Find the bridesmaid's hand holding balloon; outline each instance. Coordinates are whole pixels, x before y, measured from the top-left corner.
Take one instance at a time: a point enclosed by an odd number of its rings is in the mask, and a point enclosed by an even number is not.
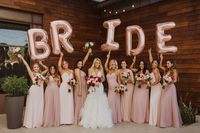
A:
[[[43,64],[42,61],[37,62],[41,65]]]
[[[133,60],[133,64],[135,64],[136,60],[136,56],[134,56]]]
[[[148,49],[148,52],[151,53],[151,49],[152,48]]]
[[[107,55],[107,58],[110,58],[110,55],[111,51],[109,51]]]
[[[160,59],[163,60],[163,54],[160,54]]]
[[[16,56],[20,59],[22,59],[23,58],[21,54],[19,54]]]
[[[92,49],[90,47],[88,51],[91,55],[92,52]]]

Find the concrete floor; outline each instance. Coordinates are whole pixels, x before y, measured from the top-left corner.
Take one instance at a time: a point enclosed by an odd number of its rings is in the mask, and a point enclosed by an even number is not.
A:
[[[82,127],[78,126],[71,125],[69,126],[65,126],[46,128],[42,128],[28,129],[24,128],[14,129],[11,130],[6,128],[6,119],[5,115],[0,115],[0,133],[161,133],[159,132],[166,133],[200,133],[200,116],[198,116],[198,122],[194,124],[188,126],[184,126],[181,128],[161,128],[150,126],[147,124],[140,124],[142,125],[131,123],[124,123],[116,125],[112,128],[106,129],[86,129]]]

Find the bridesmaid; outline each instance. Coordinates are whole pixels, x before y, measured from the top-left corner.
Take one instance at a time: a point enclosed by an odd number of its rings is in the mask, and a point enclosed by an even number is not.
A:
[[[178,76],[177,70],[176,70],[174,62],[171,60],[167,60],[167,65],[166,63],[167,68],[163,67],[162,63],[163,61],[163,56],[161,53],[160,57],[161,59],[160,63],[160,67],[164,72],[164,76],[162,77],[171,77],[172,81],[164,87],[166,88],[162,90],[162,93],[160,105],[160,119],[158,125],[160,127],[175,127],[177,128],[182,126],[182,120],[179,109],[177,99],[176,88],[174,84],[175,83],[177,82]]]
[[[75,70],[75,78],[77,82],[76,87],[75,85],[75,90],[74,94],[75,98],[75,117],[74,124],[77,125],[79,124],[80,120],[80,111],[83,105],[86,98],[87,92],[86,73],[85,75],[85,73],[82,69],[84,66],[89,57],[90,53],[91,55],[92,49],[90,48],[87,53],[84,59],[82,60],[84,61],[78,61],[77,66],[77,68]]]
[[[140,124],[147,122],[148,122],[149,116],[149,90],[147,88],[147,82],[145,81],[141,81],[141,86],[139,86],[140,82],[139,84],[140,81],[136,81],[135,87],[133,95],[132,110],[132,117],[131,117],[133,122]],[[138,68],[134,69],[137,70],[136,75],[137,76],[138,74],[142,74],[146,75],[150,73],[149,72],[147,69],[147,66],[145,62],[143,61],[139,61]],[[136,59],[136,55],[134,58]],[[135,61],[136,60],[134,60],[133,65]]]
[[[126,61],[122,61],[121,63],[121,67],[122,67],[119,71],[119,80],[118,82],[123,84],[127,86],[128,91],[125,91],[121,98],[121,103],[122,117],[123,121],[128,122],[132,121],[131,120],[131,112],[132,106],[131,108],[132,102],[132,98],[134,87],[134,80],[132,71],[129,69],[127,69],[127,65]]]
[[[48,76],[46,80],[47,86],[45,93],[45,100],[44,117],[44,123],[43,125],[44,127],[59,126],[60,120],[60,114],[59,91],[60,80],[60,76],[58,74],[57,69],[55,65],[51,65],[50,67],[49,65],[49,72]]]
[[[149,60],[152,66],[152,72],[150,74],[152,79],[151,82],[151,86],[150,103],[150,110],[149,125],[151,125],[156,126],[158,123],[158,119],[159,105],[161,94],[162,89],[162,85],[160,83],[161,78],[160,73],[158,67],[158,62],[157,60],[153,60],[152,53],[151,54],[151,50],[150,48],[148,52],[149,54]]]
[[[110,60],[110,62],[109,62],[110,56],[110,51],[107,56],[107,58],[105,64],[105,69],[107,73],[106,77],[107,77],[109,91],[108,89],[108,99],[109,105],[112,111],[112,119],[114,124],[119,123],[122,121],[121,107],[120,98],[120,94],[118,94],[115,92],[114,91],[115,88],[118,84],[117,80],[118,76],[118,65],[116,60],[114,59]],[[109,67],[108,66],[108,61],[109,63]]]
[[[44,79],[43,75],[45,75],[48,71],[48,67],[43,64],[42,62],[36,63],[33,64],[33,69],[32,71],[28,64],[22,56],[23,55],[18,55],[18,56],[22,61],[26,68],[31,79],[33,83],[29,90],[29,93],[27,97],[25,112],[24,120],[23,125],[24,126],[27,128],[37,128],[42,126],[43,121],[43,117],[44,99],[43,101],[44,95],[44,90],[43,85]],[[45,70],[41,72],[40,68],[40,64],[44,69],[45,67]]]
[[[74,122],[74,101],[73,92],[73,88],[69,83],[72,78],[73,80],[73,72],[70,68],[69,70],[68,62],[65,60],[63,60],[63,53],[61,52],[58,64],[58,68],[62,78],[62,82],[60,86],[59,92],[60,96],[60,124],[73,124]]]

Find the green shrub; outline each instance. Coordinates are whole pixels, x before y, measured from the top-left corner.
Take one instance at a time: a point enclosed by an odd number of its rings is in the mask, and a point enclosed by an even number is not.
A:
[[[23,96],[28,94],[28,88],[27,79],[26,79],[23,77],[19,77],[19,78],[16,76],[10,76],[5,78],[4,79],[4,83],[3,81],[2,87],[3,91],[7,93],[10,96]]]
[[[4,78],[0,78],[0,93],[4,93],[3,88],[2,90],[2,85],[4,81]]]
[[[180,107],[180,111],[183,122],[184,125],[188,125],[196,122],[196,115],[198,111],[198,108],[196,108],[192,107],[192,105],[190,101],[188,105],[186,105],[183,101],[181,97],[180,99],[180,103],[179,101]]]

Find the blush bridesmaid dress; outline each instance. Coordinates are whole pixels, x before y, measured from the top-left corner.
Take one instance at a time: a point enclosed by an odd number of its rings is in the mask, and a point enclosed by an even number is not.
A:
[[[132,103],[132,99],[134,88],[134,84],[132,83],[127,83],[127,86],[126,84],[128,91],[125,91],[123,95],[121,95],[121,103],[122,117],[123,121],[128,122],[132,121],[131,120],[131,115]],[[133,77],[133,74],[131,70],[126,70],[127,74],[128,72],[132,75],[130,76]]]
[[[60,101],[59,96],[59,88],[56,81],[55,80],[52,76],[49,76],[49,81],[47,85],[47,87],[45,93],[45,100],[44,117],[44,123],[43,125],[44,127],[59,126],[60,122],[60,106],[59,99]]]
[[[117,80],[117,78],[116,73],[112,72],[114,73],[109,73],[106,75],[108,84],[108,89],[109,87],[108,94],[108,99],[109,105],[112,111],[112,119],[114,124],[119,123],[122,121],[121,103],[120,102],[120,94],[119,94],[115,92],[114,91],[115,87],[118,85]]]
[[[149,89],[147,89],[147,85],[142,83],[140,88],[138,87],[139,85],[138,81],[136,81],[135,87],[133,95],[132,110],[132,121],[136,123],[141,124],[147,122],[148,122],[149,118]]]
[[[159,82],[158,84],[157,84],[153,86],[151,86],[150,101],[150,108],[149,125],[157,126],[156,125],[158,124],[159,108],[160,108],[159,105],[161,96],[162,86]],[[154,83],[155,81],[155,77],[153,71],[150,75],[152,79],[152,81],[150,82]]]
[[[74,123],[75,125],[79,124],[80,118],[80,112],[84,104],[86,98],[87,92],[87,86],[86,79],[86,75],[84,71],[80,70],[81,79],[82,85],[82,89],[81,87],[82,91],[81,90],[82,94],[80,97],[78,94],[78,88],[77,86],[79,85],[76,85],[74,94],[75,98],[75,118]]]
[[[167,86],[162,91],[160,107],[160,112],[159,127],[174,127],[178,128],[182,126],[182,120],[179,109],[177,99],[176,88],[174,84],[171,84]]]

